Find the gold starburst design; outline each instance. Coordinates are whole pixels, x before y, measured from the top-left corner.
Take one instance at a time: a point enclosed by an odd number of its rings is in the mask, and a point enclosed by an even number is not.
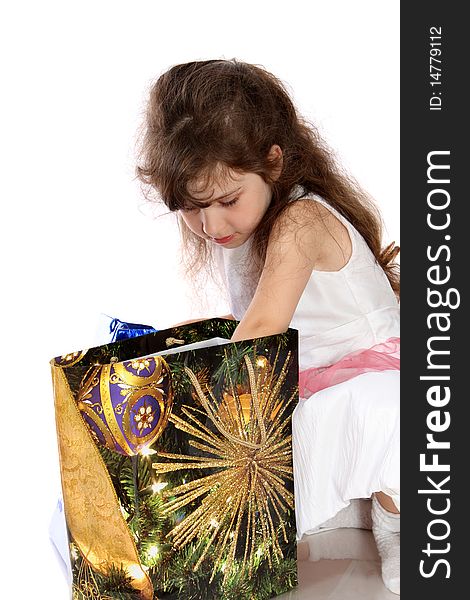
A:
[[[163,512],[167,514],[181,509],[199,499],[201,503],[168,533],[175,546],[181,548],[195,540],[202,552],[193,570],[197,570],[209,551],[213,557],[212,579],[220,568],[226,579],[236,559],[243,569],[247,564],[251,576],[253,562],[263,554],[271,567],[273,559],[280,560],[283,556],[278,537],[280,531],[287,544],[286,512],[293,509],[294,499],[288,483],[292,478],[292,468],[290,424],[291,404],[297,393],[297,388],[286,399],[281,393],[290,361],[290,352],[276,377],[275,370],[279,355],[279,348],[272,367],[264,357],[257,357],[253,364],[248,355],[244,357],[249,383],[249,393],[240,393],[240,386],[235,386],[229,377],[227,389],[218,400],[206,383],[204,392],[196,376],[189,368],[185,369],[203,409],[184,405],[181,410],[183,416],[171,415],[170,420],[176,427],[192,436],[188,443],[205,454],[200,456],[158,453],[160,457],[172,461],[154,463],[153,467],[159,474],[185,469],[198,469],[215,471],[165,492],[166,502]],[[215,432],[206,427],[207,417],[215,428]]]

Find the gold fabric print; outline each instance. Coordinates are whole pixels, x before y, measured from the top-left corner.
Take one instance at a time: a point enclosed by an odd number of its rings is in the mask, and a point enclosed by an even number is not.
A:
[[[152,583],[142,567],[132,535],[121,512],[119,502],[105,465],[81,416],[61,368],[53,365],[52,370],[54,389],[56,419],[65,514],[68,527],[74,542],[87,562],[94,569],[106,575],[109,571],[112,565],[120,565],[132,577],[132,586],[139,591],[143,600],[152,600],[154,596]]]

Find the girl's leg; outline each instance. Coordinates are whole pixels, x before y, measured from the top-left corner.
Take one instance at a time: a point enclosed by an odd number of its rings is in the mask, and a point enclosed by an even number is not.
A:
[[[372,529],[378,551],[382,561],[382,578],[386,587],[392,592],[396,594],[400,594],[400,514],[395,505],[391,497],[382,492],[378,492],[372,496]]]
[[[376,492],[375,495],[378,501],[385,510],[392,513],[397,514],[400,512],[397,508],[391,497],[383,492]]]

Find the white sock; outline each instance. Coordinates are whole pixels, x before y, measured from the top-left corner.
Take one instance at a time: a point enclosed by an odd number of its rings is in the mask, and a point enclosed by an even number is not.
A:
[[[372,529],[376,544],[382,563],[382,578],[385,586],[392,592],[399,595],[400,593],[400,514],[396,514],[389,512],[383,508],[374,495],[372,496]]]

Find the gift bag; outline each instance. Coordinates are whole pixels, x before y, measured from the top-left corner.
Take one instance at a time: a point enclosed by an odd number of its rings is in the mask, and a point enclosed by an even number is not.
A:
[[[51,360],[63,498],[73,576],[73,599],[205,600],[209,599],[262,600],[281,594],[297,584],[296,547],[291,440],[291,414],[298,400],[298,333],[290,328],[285,334],[234,343],[229,341],[237,322],[221,319],[213,319],[119,341],[58,357]]]

